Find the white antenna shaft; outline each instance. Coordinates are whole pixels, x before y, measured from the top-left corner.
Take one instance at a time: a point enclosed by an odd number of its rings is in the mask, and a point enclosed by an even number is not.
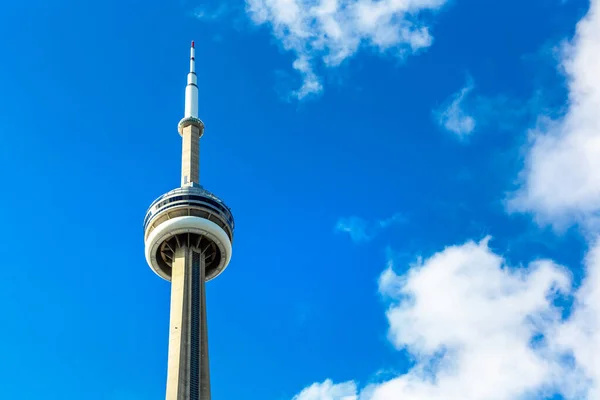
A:
[[[195,45],[192,40],[190,51],[190,71],[188,74],[187,84],[185,94],[185,111],[184,118],[198,118],[198,94],[197,77],[195,71]]]

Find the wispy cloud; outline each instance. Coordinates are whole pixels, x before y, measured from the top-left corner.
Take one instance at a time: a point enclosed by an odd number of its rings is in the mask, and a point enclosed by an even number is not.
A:
[[[470,134],[474,131],[476,124],[476,119],[465,110],[465,98],[471,93],[474,88],[474,84],[472,79],[468,79],[467,85],[453,95],[445,102],[447,104],[440,110],[436,110],[434,111],[438,124],[447,130],[461,137],[464,137]]]
[[[390,217],[385,219],[373,222],[369,222],[359,217],[353,216],[350,217],[340,218],[336,224],[335,231],[341,233],[347,233],[353,242],[358,243],[364,243],[372,240],[384,229],[394,224],[402,223],[406,222],[406,218],[404,215],[397,213]]]
[[[439,108],[433,110],[433,116],[440,127],[456,135],[458,139],[464,140],[483,128],[489,128],[497,130],[510,131],[524,126],[527,118],[531,116],[538,99],[534,98],[527,102],[516,99],[503,94],[486,95],[478,94],[474,79],[469,75],[465,86],[447,98]]]
[[[203,21],[214,21],[219,19],[223,17],[228,14],[231,10],[227,3],[212,4],[209,2],[202,6],[199,6],[195,8],[193,13],[195,17]]]
[[[299,99],[318,94],[323,90],[322,80],[316,71],[318,66],[335,67],[356,54],[361,45],[372,47],[382,52],[391,52],[398,56],[406,56],[428,47],[432,44],[433,39],[428,29],[423,13],[428,10],[436,10],[443,6],[447,0],[409,0],[405,1],[387,0],[377,1],[367,0],[246,0],[248,14],[257,25],[269,25],[275,37],[280,41],[283,48],[294,53],[296,57],[293,66],[302,76],[303,84],[294,92],[294,96]]]
[[[569,99],[565,114],[560,119],[551,119],[543,115],[539,117],[538,126],[530,131],[530,141],[525,160],[525,165],[520,177],[520,188],[512,196],[508,204],[510,210],[532,213],[540,224],[551,224],[560,229],[575,223],[580,223],[595,231],[599,228],[600,214],[600,112],[600,4],[600,0],[592,0],[587,16],[578,23],[575,38],[562,46],[562,59],[561,66],[567,77],[569,92]]]

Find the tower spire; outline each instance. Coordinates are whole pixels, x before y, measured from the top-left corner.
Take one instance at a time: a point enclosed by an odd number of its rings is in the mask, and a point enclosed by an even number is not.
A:
[[[182,163],[181,186],[196,185],[200,184],[199,160],[200,156],[199,142],[200,138],[203,134],[204,126],[202,122],[198,117],[198,93],[197,78],[195,70],[195,44],[192,40],[190,50],[190,70],[187,76],[187,85],[185,91],[185,109],[183,119],[179,122],[178,127],[179,132],[182,137]]]
[[[185,109],[184,118],[198,118],[198,93],[197,78],[195,70],[195,44],[192,40],[190,50],[190,70],[188,74],[187,81],[185,96]]]

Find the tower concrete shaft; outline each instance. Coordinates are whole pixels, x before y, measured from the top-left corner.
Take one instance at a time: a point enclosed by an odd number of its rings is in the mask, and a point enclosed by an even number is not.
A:
[[[174,259],[172,265],[172,277],[169,344],[166,400],[211,400],[208,349],[205,286],[205,257],[202,250],[192,245],[188,234],[187,243],[181,243],[174,253]],[[185,242],[185,237],[181,238],[180,242]]]
[[[203,133],[201,127],[195,124],[191,124],[181,128],[182,144],[182,161],[181,182],[181,186],[200,184],[199,164],[200,150],[200,138]]]

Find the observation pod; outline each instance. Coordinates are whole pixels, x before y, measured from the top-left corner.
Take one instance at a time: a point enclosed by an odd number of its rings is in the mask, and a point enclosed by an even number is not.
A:
[[[234,220],[231,211],[221,199],[200,186],[188,186],[172,190],[156,199],[149,208],[144,219],[145,256],[148,263],[154,272],[163,278],[170,281],[175,251],[183,245],[196,248],[204,255],[205,263],[205,276],[207,281],[215,278],[226,268],[231,258],[234,227]]]

